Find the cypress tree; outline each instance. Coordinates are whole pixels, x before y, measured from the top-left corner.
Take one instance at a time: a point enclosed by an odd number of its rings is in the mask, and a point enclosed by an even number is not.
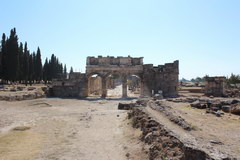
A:
[[[64,68],[64,72],[63,70],[64,78],[67,78],[67,68],[65,63]]]
[[[50,77],[49,70],[49,63],[48,58],[46,58],[43,68],[43,79],[45,82],[46,84],[49,79],[50,81],[49,75]]]
[[[27,85],[29,77],[29,52],[27,47],[27,43],[26,41],[24,46],[23,61],[23,76],[24,78],[23,79],[25,80],[25,84]]]
[[[2,82],[2,51],[0,49],[0,79]]]
[[[52,53],[50,60],[46,59],[44,66],[42,65],[40,48],[38,46],[36,55],[34,51],[31,55],[26,43],[25,41],[24,48],[22,43],[18,44],[18,37],[16,33],[16,29],[15,28],[10,31],[9,39],[3,32],[1,43],[0,52],[0,79],[7,81],[13,81],[11,82],[18,81],[20,82],[25,81],[26,86],[30,81],[30,84],[35,81],[40,82],[41,80],[48,81],[52,80],[54,78],[59,78],[63,73],[66,78],[67,74],[67,70],[66,65],[63,65],[56,56]],[[72,71],[73,73],[73,69],[71,67]]]
[[[37,50],[36,61],[36,66],[35,70],[36,74],[36,79],[38,82],[42,80],[42,67],[41,56],[41,52],[39,46]]]
[[[70,71],[70,73],[73,73],[73,68],[71,66]]]
[[[1,47],[1,77],[4,81],[5,80],[7,79],[6,74],[7,76],[7,65],[6,61],[7,63],[6,58],[6,36],[4,32],[2,36]]]
[[[0,72],[1,79],[6,79],[6,37],[5,33],[3,33],[1,43],[1,63],[0,61],[1,65]]]
[[[7,49],[6,60],[7,58],[7,76],[8,80],[13,81],[13,82],[17,80],[18,74],[18,68],[19,64],[18,49],[18,38],[16,34],[16,30],[15,28],[11,30],[10,36],[6,43]]]
[[[29,59],[29,74],[28,75],[30,84],[31,86],[34,79],[34,64],[33,60],[34,62],[33,58],[34,60],[33,55],[35,54],[30,54]]]
[[[32,57],[33,68],[32,73],[32,79],[34,82],[37,78],[36,67],[37,66],[36,63],[36,55],[34,51],[32,54]]]
[[[59,73],[58,71],[59,76],[62,76],[63,74],[63,66],[61,62],[58,66],[59,66]]]
[[[19,76],[18,79],[20,82],[24,80],[24,74],[23,76],[24,68],[24,59],[23,46],[22,41],[19,46],[19,61],[18,72]]]

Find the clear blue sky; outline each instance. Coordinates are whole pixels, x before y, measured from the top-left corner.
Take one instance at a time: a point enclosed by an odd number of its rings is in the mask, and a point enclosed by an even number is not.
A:
[[[0,0],[0,7],[1,11],[0,18],[0,32],[9,34],[10,29],[16,27],[21,42],[27,41],[29,49],[33,52],[39,46],[42,52],[42,58],[49,57],[53,53],[59,57],[60,61],[67,64],[67,67],[73,66],[75,71],[80,71],[85,72],[86,57],[99,55],[124,56],[144,57],[144,64],[151,63],[155,65],[167,63],[176,60],[180,60],[180,77],[190,78],[198,76],[203,76],[207,74],[211,76],[220,75],[240,74],[240,0]]]

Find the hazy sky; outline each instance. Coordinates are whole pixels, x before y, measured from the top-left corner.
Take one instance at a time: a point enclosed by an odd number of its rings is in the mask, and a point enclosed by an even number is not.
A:
[[[27,41],[29,49],[33,52],[39,46],[42,52],[43,61],[53,53],[59,57],[60,61],[67,64],[67,67],[73,66],[75,71],[85,72],[86,58],[88,56],[108,55],[113,56],[123,56],[144,57],[144,64],[151,63],[155,65],[172,62],[175,60],[180,60],[180,77],[190,78],[198,76],[203,76],[207,74],[211,76],[219,75],[240,74],[240,0],[0,0],[0,7],[1,11],[0,18],[0,33],[7,33],[8,36],[11,28],[16,27],[21,42]]]

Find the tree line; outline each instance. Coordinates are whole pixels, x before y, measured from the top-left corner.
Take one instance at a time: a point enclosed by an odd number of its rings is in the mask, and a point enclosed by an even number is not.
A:
[[[230,84],[240,84],[240,75],[234,74],[232,73],[230,77],[228,78],[227,79],[227,83]]]
[[[46,58],[45,63],[42,63],[41,55],[41,51],[39,47],[38,47],[36,52],[32,52],[28,49],[27,42],[23,43],[18,41],[18,36],[16,33],[16,28],[11,29],[9,38],[4,32],[2,35],[1,45],[0,52],[0,77],[1,81],[6,83],[11,82],[16,82],[28,84],[36,83],[40,83],[42,81],[48,82],[55,78],[59,78],[61,75],[66,77],[67,73],[67,67],[61,63],[57,57],[53,53],[50,59]]]
[[[230,77],[226,77],[226,80],[227,84],[240,84],[240,75],[236,74],[234,74],[232,73]],[[207,75],[203,77],[200,77],[192,78],[190,81],[196,83],[198,83],[205,82],[207,77],[210,77]],[[189,80],[188,80],[184,78],[183,78],[179,81],[184,82],[189,82]]]

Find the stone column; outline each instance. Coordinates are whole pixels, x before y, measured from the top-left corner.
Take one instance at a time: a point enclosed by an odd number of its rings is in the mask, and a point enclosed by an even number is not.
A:
[[[122,77],[122,98],[127,98],[127,77],[128,76],[124,75]]]
[[[143,86],[144,88],[143,82],[144,81],[140,80],[140,96],[142,97],[144,94],[143,90],[144,92],[144,90]]]
[[[102,78],[102,98],[106,98],[107,96],[107,78],[103,77]]]

